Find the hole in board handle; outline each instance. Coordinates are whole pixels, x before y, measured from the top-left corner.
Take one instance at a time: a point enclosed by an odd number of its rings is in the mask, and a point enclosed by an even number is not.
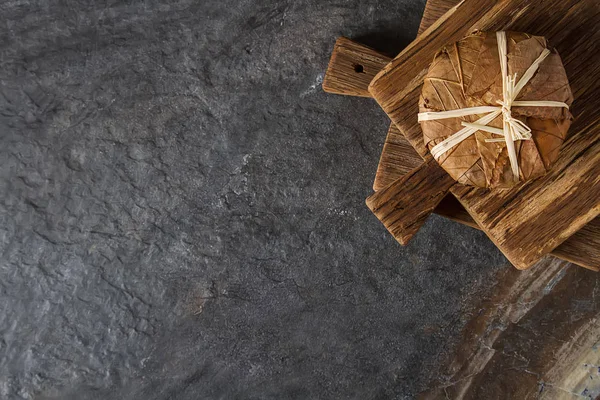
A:
[[[354,67],[355,72],[358,73],[364,73],[364,68],[363,66],[359,64],[355,64]]]

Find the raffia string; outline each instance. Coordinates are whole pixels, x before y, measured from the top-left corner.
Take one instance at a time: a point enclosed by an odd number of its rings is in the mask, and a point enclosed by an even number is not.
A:
[[[463,117],[469,115],[488,114],[473,123],[461,123],[465,128],[461,129],[438,144],[431,149],[432,156],[437,160],[446,152],[466,139],[479,130],[504,137],[485,140],[489,142],[505,141],[513,175],[519,179],[519,166],[514,141],[519,140],[528,140],[532,138],[531,129],[523,122],[511,116],[511,106],[528,107],[559,107],[570,108],[566,103],[554,101],[515,101],[516,97],[535,74],[539,66],[550,53],[549,49],[544,49],[540,55],[525,72],[517,84],[516,75],[508,76],[507,40],[505,31],[496,32],[502,77],[503,91],[503,100],[498,102],[500,106],[488,106],[472,107],[440,112],[426,112],[418,114],[418,122],[424,121]],[[501,114],[503,118],[503,129],[486,126]]]

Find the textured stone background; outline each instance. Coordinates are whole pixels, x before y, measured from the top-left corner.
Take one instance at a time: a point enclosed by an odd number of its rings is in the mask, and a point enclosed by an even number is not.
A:
[[[411,398],[435,378],[435,367],[450,353],[471,310],[470,301],[493,285],[496,273],[508,264],[483,234],[434,216],[409,246],[401,249],[364,206],[389,121],[372,101],[323,94],[320,85],[335,38],[343,34],[394,53],[415,37],[425,0],[271,1],[27,1],[7,0],[0,8],[0,398],[35,399],[361,398]]]

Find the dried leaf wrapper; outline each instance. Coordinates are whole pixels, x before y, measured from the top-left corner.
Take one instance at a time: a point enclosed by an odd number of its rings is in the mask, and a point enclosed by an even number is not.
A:
[[[498,106],[498,102],[503,100],[501,71],[497,40],[495,32],[478,32],[440,50],[436,55],[425,78],[419,105],[420,112],[439,112],[479,106]],[[459,183],[478,187],[499,188],[511,187],[518,182],[512,174],[505,142],[488,142],[497,136],[479,130],[475,134],[455,146],[438,158],[438,163]],[[558,157],[560,148],[566,137],[572,118],[568,109],[559,107],[511,107],[511,114],[532,129],[532,140],[520,140],[515,143],[520,172],[519,181],[524,181],[544,175]],[[516,101],[557,101],[571,105],[573,97],[562,61],[556,50],[548,49],[552,51],[540,65],[536,73],[520,92]],[[517,32],[507,32],[508,75],[517,75],[517,81],[548,46],[545,38]],[[485,114],[446,119],[421,121],[425,144],[431,149],[436,145],[463,128],[462,122],[474,122]],[[489,123],[490,127],[502,128],[503,120],[501,115]]]

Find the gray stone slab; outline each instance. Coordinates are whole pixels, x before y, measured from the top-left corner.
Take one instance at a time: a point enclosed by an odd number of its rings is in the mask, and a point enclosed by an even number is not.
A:
[[[434,216],[408,247],[400,247],[364,206],[369,192],[389,121],[373,101],[323,94],[320,85],[334,41],[340,35],[362,39],[389,51],[398,50],[415,36],[425,1],[168,1],[41,2],[29,0],[0,3],[0,398],[14,399],[203,399],[411,398],[424,387],[462,328],[469,297],[493,284],[493,275],[507,261],[481,233]]]

